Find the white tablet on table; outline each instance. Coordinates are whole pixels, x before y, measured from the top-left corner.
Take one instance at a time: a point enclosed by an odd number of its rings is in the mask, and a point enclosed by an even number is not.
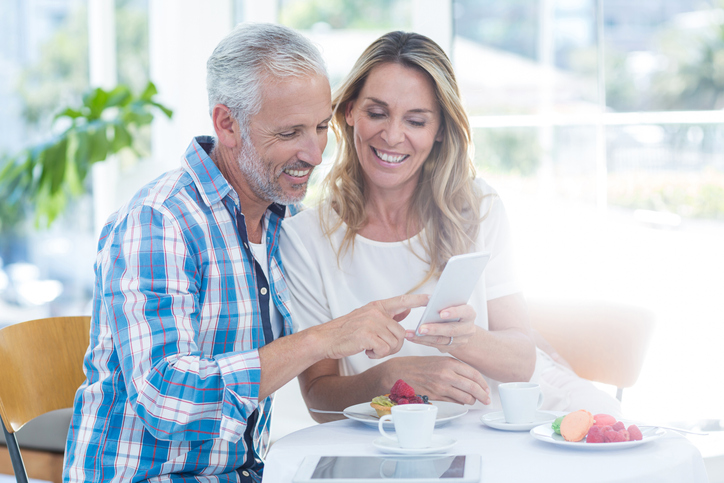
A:
[[[352,456],[306,456],[293,479],[293,483],[379,483],[383,481],[429,483],[474,483],[480,481],[481,459],[480,455],[446,455],[395,456],[390,455]]]

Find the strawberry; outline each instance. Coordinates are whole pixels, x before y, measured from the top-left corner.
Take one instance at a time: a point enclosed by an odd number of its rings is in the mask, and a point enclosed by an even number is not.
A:
[[[415,392],[413,388],[401,379],[400,379],[395,382],[390,392],[391,396],[391,399],[393,395],[397,398],[402,397],[409,399],[410,398],[415,397]]]

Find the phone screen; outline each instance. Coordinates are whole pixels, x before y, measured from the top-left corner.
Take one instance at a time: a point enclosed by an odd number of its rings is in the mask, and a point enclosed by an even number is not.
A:
[[[410,481],[424,479],[448,479],[453,481],[464,477],[466,455],[443,455],[441,456],[411,457],[407,456],[329,456],[321,457],[312,475],[311,480],[341,479],[345,478],[356,479],[390,479],[402,481]]]

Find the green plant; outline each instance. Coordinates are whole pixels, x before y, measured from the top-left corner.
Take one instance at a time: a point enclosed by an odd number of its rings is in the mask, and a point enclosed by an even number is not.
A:
[[[5,156],[0,162],[0,197],[4,205],[0,213],[0,227],[11,225],[19,218],[18,214],[29,210],[34,211],[36,226],[43,220],[48,227],[64,209],[69,199],[85,192],[85,179],[93,164],[104,160],[109,156],[125,149],[135,150],[134,142],[138,135],[138,129],[151,123],[154,117],[154,111],[159,110],[170,118],[173,111],[153,100],[158,90],[150,81],[140,95],[134,95],[128,86],[120,85],[109,91],[97,87],[83,95],[81,106],[64,108],[53,120],[54,127],[63,122],[70,124],[60,134],[49,140],[30,147],[13,156]]]

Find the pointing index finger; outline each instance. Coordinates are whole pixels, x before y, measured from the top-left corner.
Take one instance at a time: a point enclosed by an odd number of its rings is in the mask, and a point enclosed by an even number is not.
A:
[[[380,301],[383,309],[392,317],[409,309],[427,305],[430,297],[426,294],[405,294]]]

